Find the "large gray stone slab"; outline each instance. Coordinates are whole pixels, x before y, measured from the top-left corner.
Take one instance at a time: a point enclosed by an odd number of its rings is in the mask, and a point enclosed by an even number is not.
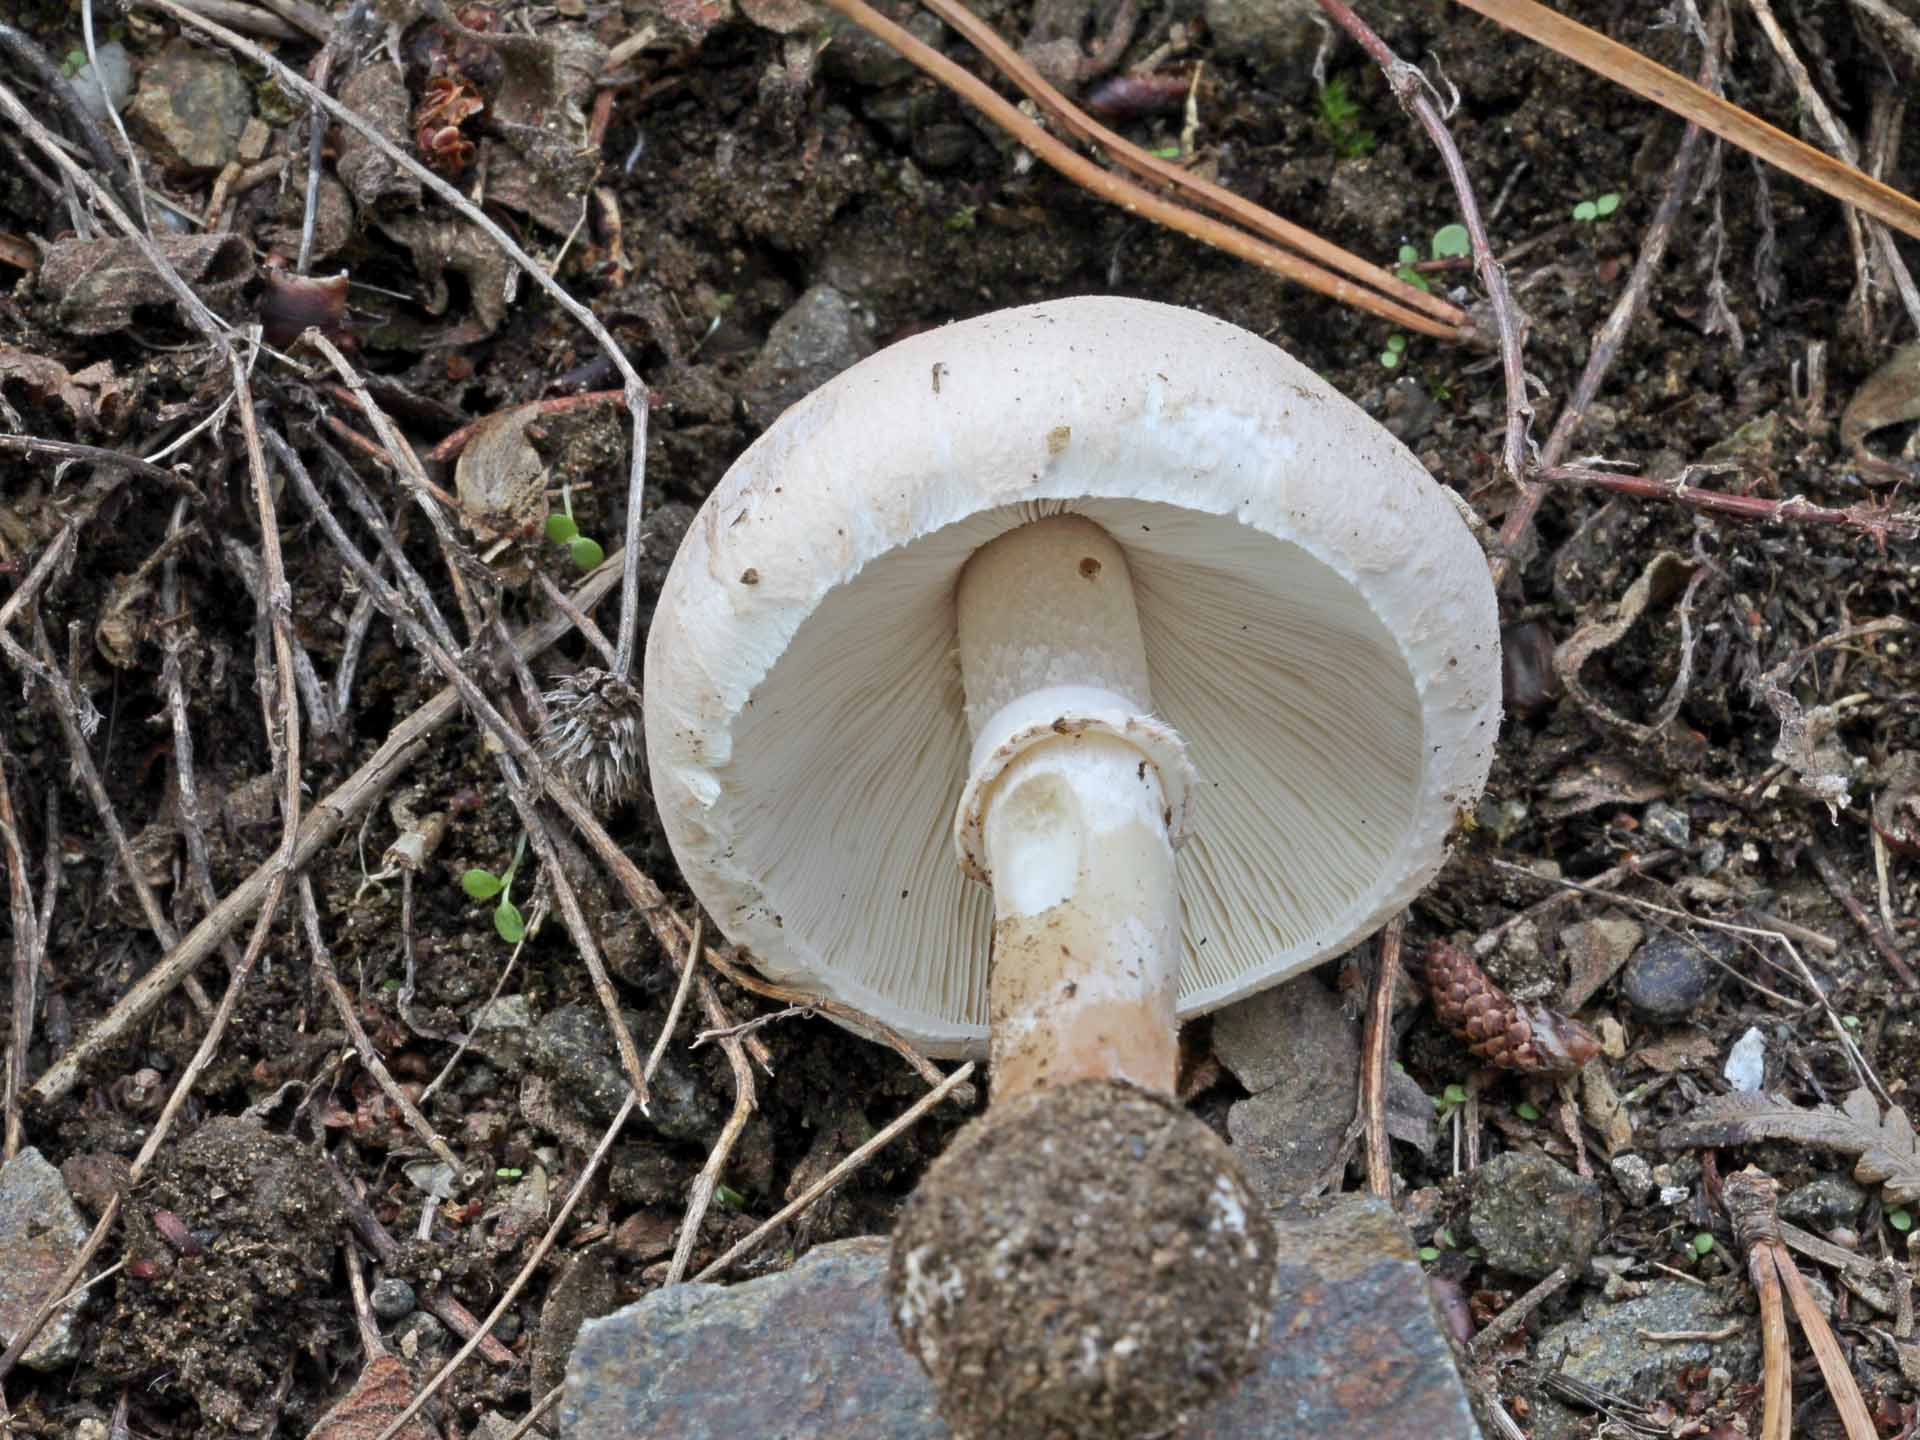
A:
[[[886,1240],[876,1236],[819,1247],[783,1273],[734,1286],[684,1285],[661,1291],[582,1328],[568,1372],[559,1428],[565,1440],[632,1440],[660,1436],[702,1440],[951,1440],[923,1374],[895,1337],[885,1307]],[[1275,1210],[1279,1254],[1270,1337],[1255,1374],[1186,1432],[1195,1440],[1262,1440],[1329,1435],[1403,1435],[1428,1440],[1480,1440],[1465,1394],[1429,1301],[1427,1283],[1404,1227],[1384,1203],[1350,1195]]]

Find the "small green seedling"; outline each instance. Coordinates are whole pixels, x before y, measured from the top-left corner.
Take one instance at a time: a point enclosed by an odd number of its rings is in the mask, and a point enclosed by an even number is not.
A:
[[[723,1183],[716,1185],[713,1200],[724,1209],[737,1212],[745,1208],[746,1200],[744,1194]]]
[[[523,1170],[519,1168],[502,1167],[496,1169],[496,1178],[507,1180],[520,1179],[523,1175]]]
[[[1432,235],[1429,245],[1429,256],[1435,260],[1464,257],[1472,253],[1469,233],[1463,224],[1454,223],[1442,227]],[[1426,276],[1414,268],[1421,260],[1419,249],[1411,244],[1402,244],[1397,252],[1396,278],[1423,291],[1431,293],[1432,287]]]
[[[1572,209],[1572,219],[1577,222],[1590,222],[1609,217],[1618,210],[1621,203],[1621,196],[1617,193],[1609,192],[1593,199],[1580,202]]]
[[[1431,1263],[1438,1260],[1441,1252],[1433,1246],[1422,1246],[1417,1252],[1419,1260],[1424,1263]]]
[[[1431,293],[1432,287],[1423,274],[1412,268],[1420,259],[1418,248],[1410,244],[1404,244],[1399,247],[1397,254],[1398,263],[1394,273],[1396,278],[1425,292]]]
[[[1343,159],[1355,159],[1370,153],[1376,145],[1375,135],[1362,124],[1363,107],[1351,92],[1346,75],[1335,75],[1319,90],[1317,100],[1318,118],[1322,129],[1336,154]]]
[[[526,925],[523,915],[510,899],[510,888],[525,851],[526,837],[523,832],[517,844],[513,860],[503,876],[481,868],[468,869],[461,877],[461,886],[469,897],[478,902],[499,898],[493,913],[494,926],[501,939],[510,944],[519,944],[526,936]]]
[[[1912,1214],[1906,1209],[1902,1208],[1888,1212],[1886,1217],[1889,1224],[1898,1232],[1905,1233],[1911,1231],[1914,1221]]]
[[[1407,337],[1402,334],[1396,334],[1388,338],[1385,348],[1378,358],[1381,365],[1388,369],[1399,368],[1407,345]]]
[[[1529,1122],[1538,1122],[1541,1118],[1541,1113],[1538,1108],[1531,1103],[1522,1101],[1516,1108],[1516,1114],[1522,1119]]]
[[[1468,230],[1463,224],[1453,223],[1442,227],[1434,233],[1431,242],[1431,254],[1434,259],[1465,257],[1471,253],[1471,244]]]
[[[583,572],[597,568],[604,559],[604,548],[596,541],[581,534],[572,514],[570,486],[563,492],[564,512],[548,515],[545,528],[548,539],[555,543],[565,545],[574,564]]]
[[[1455,1083],[1447,1085],[1439,1096],[1431,1097],[1436,1108],[1436,1120],[1444,1123],[1458,1107],[1465,1104],[1469,1096],[1463,1084]]]
[[[1711,1253],[1715,1245],[1714,1237],[1710,1233],[1701,1232],[1696,1234],[1691,1243],[1691,1247],[1696,1256],[1702,1258]]]

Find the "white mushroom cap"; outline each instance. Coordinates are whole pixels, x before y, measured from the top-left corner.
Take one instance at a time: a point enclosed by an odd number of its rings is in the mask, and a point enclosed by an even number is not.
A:
[[[1197,312],[1125,298],[1079,298],[1002,311],[905,339],[851,368],[787,411],[737,462],[708,500],[674,560],[651,627],[644,675],[648,755],[661,821],[688,883],[727,935],[770,977],[845,1002],[940,1056],[984,1053],[993,899],[955,858],[954,811],[968,777],[970,740],[955,649],[954,585],[973,550],[1025,521],[1068,510],[1097,522],[1123,547],[1132,571],[1156,710],[1185,742],[1197,776],[1178,870],[1185,955],[1179,1014],[1208,1012],[1344,951],[1412,899],[1438,870],[1456,813],[1479,796],[1497,735],[1500,694],[1496,602],[1482,554],[1448,496],[1400,443],[1301,364],[1252,334]]]

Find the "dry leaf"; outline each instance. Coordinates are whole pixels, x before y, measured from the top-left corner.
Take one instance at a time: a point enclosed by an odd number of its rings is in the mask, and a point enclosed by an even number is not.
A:
[[[1763,1094],[1733,1094],[1710,1101],[1689,1118],[1661,1129],[1652,1142],[1661,1148],[1674,1149],[1748,1144],[1763,1140],[1786,1140],[1856,1155],[1855,1179],[1863,1183],[1883,1183],[1885,1202],[1896,1205],[1920,1201],[1920,1142],[1907,1115],[1896,1105],[1882,1120],[1877,1101],[1866,1087],[1850,1093],[1841,1107],[1798,1108]]]
[[[413,1400],[415,1391],[413,1378],[407,1366],[395,1357],[384,1354],[371,1359],[347,1395],[321,1418],[309,1433],[308,1440],[375,1440]],[[399,1431],[394,1440],[436,1440],[431,1429],[417,1417]]]
[[[1611,648],[1631,630],[1649,607],[1678,593],[1695,569],[1677,552],[1663,551],[1656,554],[1623,594],[1612,617],[1583,624],[1555,653],[1554,667],[1567,693],[1591,719],[1606,729],[1642,745],[1657,742],[1664,725],[1643,725],[1616,713],[1588,690],[1580,675],[1590,658]],[[1679,686],[1684,688],[1686,667],[1683,663]]]
[[[41,401],[56,401],[64,407],[77,426],[84,430],[117,429],[125,411],[125,401],[132,387],[115,375],[110,361],[100,361],[74,373],[54,359],[0,344],[0,386],[14,381]]]
[[[128,240],[62,240],[53,245],[38,276],[38,290],[54,299],[56,324],[70,333],[91,336],[125,330],[136,307],[154,305],[174,306],[177,298],[135,242]],[[160,235],[152,242],[204,303],[217,312],[254,278],[253,255],[246,241],[235,234],[205,235]]]
[[[1867,435],[1880,428],[1905,421],[1920,419],[1920,341],[1901,346],[1853,395],[1840,421],[1840,440],[1850,450],[1858,450]]]

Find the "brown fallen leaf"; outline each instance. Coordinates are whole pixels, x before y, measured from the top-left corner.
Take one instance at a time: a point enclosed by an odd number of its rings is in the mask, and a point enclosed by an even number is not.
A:
[[[111,333],[126,329],[137,306],[176,306],[176,297],[135,242],[128,240],[61,240],[52,245],[38,276],[37,290],[54,301],[54,321],[68,333],[87,336]],[[234,300],[255,275],[252,253],[245,239],[230,233],[218,235],[160,235],[152,242],[204,303],[217,312]]]
[[[308,1440],[375,1440],[413,1400],[415,1392],[413,1376],[406,1365],[392,1355],[383,1354],[370,1359],[348,1394],[329,1410],[310,1431]],[[417,1417],[400,1429],[393,1440],[437,1440],[431,1428]]]
[[[1895,1105],[1883,1118],[1872,1092],[1862,1086],[1851,1093],[1840,1107],[1822,1106],[1804,1110],[1763,1094],[1732,1094],[1711,1100],[1688,1118],[1662,1128],[1651,1141],[1663,1149],[1700,1148],[1747,1144],[1762,1140],[1787,1140],[1856,1155],[1855,1179],[1866,1184],[1883,1183],[1885,1203],[1895,1206],[1920,1201],[1920,1142],[1906,1113]]]
[[[1852,451],[1859,451],[1866,436],[1876,430],[1900,422],[1920,419],[1920,341],[1901,347],[1859,387],[1850,400],[1840,422],[1839,434],[1842,444]]]

